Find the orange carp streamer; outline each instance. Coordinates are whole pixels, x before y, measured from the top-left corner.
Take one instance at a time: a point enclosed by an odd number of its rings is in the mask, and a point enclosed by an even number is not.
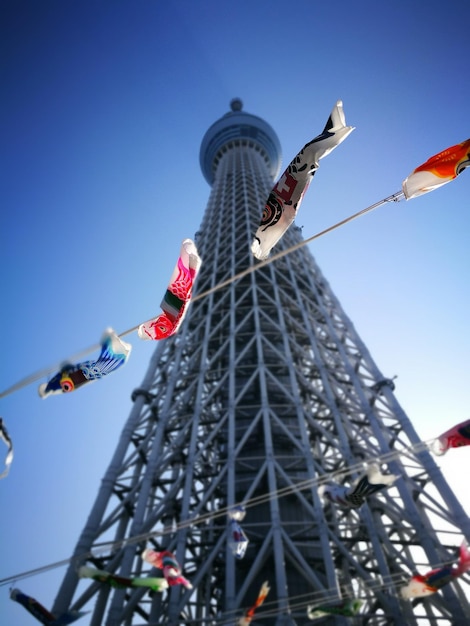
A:
[[[410,199],[429,192],[455,179],[464,169],[470,165],[470,138],[465,141],[449,148],[431,157],[424,163],[418,167],[403,181],[402,188],[406,199]]]

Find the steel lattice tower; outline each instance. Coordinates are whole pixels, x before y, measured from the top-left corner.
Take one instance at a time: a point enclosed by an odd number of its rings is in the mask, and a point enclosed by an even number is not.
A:
[[[132,393],[133,407],[75,552],[78,558],[108,540],[116,545],[90,559],[96,567],[125,576],[149,575],[151,569],[139,556],[146,545],[173,550],[195,589],[175,588],[155,595],[144,589],[118,589],[77,579],[76,562],[71,563],[58,594],[53,611],[87,608],[92,611],[89,626],[234,624],[254,600],[263,581],[268,580],[272,590],[252,623],[281,626],[310,624],[305,608],[312,598],[357,595],[365,600],[360,617],[351,622],[379,626],[470,624],[470,609],[459,582],[413,604],[399,598],[398,591],[419,562],[424,568],[456,559],[455,547],[464,535],[470,540],[470,522],[427,451],[409,451],[420,439],[393,394],[393,384],[382,375],[305,246],[203,297],[195,299],[178,334],[158,344],[141,386]],[[201,168],[213,188],[196,241],[203,262],[194,295],[204,293],[256,263],[249,249],[267,196],[280,167],[280,146],[274,131],[261,118],[242,112],[240,100],[233,100],[232,109],[207,131],[201,146]],[[400,476],[393,486],[374,495],[359,509],[341,509],[321,501],[317,483],[332,473],[357,469],[347,480],[359,476],[359,462],[392,458],[382,469]],[[237,561],[228,547],[226,507],[247,502],[247,513],[242,525],[250,541],[245,557]],[[292,226],[276,249],[284,249],[302,240],[300,230]],[[350,621],[341,617],[324,618],[323,624],[345,625]],[[151,539],[134,539],[161,530]]]

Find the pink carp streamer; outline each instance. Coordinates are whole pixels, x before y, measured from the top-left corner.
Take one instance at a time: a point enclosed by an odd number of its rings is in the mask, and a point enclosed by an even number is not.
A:
[[[191,297],[193,285],[201,265],[201,260],[194,242],[190,239],[185,239],[181,245],[180,256],[174,269],[166,292],[160,305],[163,311],[159,316],[139,326],[137,335],[142,339],[158,340],[167,338],[176,333],[180,326],[186,313]]]
[[[158,552],[151,549],[146,549],[142,554],[142,559],[157,568],[163,571],[163,575],[169,586],[182,585],[189,589],[193,588],[192,584],[183,576],[181,568],[173,553],[169,551],[164,551]]]

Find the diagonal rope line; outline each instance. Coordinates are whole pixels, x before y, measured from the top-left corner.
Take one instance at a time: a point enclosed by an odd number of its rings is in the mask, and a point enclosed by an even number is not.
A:
[[[288,609],[277,607],[279,600],[266,601],[255,611],[255,619],[260,619],[282,615],[303,609],[307,609],[310,605],[332,606],[347,599],[358,599],[364,602],[371,602],[371,595],[364,595],[365,592],[375,593],[386,590],[387,596],[402,600],[401,595],[391,590],[389,587],[407,583],[403,573],[397,573],[389,576],[378,575],[377,579],[368,580],[363,589],[356,594],[352,593],[340,595],[337,587],[324,589],[284,598],[289,602]],[[233,620],[241,617],[240,613],[250,607],[239,607],[239,608],[227,611],[217,616],[203,617],[184,621],[185,624],[204,624],[208,623],[212,626],[217,625],[233,625]],[[371,614],[359,611],[356,615],[347,619],[362,619],[371,615],[378,617],[386,618],[386,615]],[[435,564],[436,569],[448,565],[450,561],[444,561]],[[146,622],[146,626],[157,626],[157,622]],[[427,597],[418,597],[410,599],[423,600]],[[330,617],[330,614],[323,617]],[[463,576],[458,578],[462,580]],[[321,618],[313,618],[316,620]]]
[[[95,558],[105,552],[112,552],[125,546],[140,543],[146,540],[171,534],[175,534],[179,531],[220,517],[226,517],[228,513],[235,505],[231,505],[220,509],[215,513],[207,513],[180,523],[171,528],[157,531],[152,531],[117,541],[109,541],[95,544],[90,551],[79,555],[21,573],[10,576],[0,580],[0,586],[45,572],[74,562],[79,563],[91,558]],[[365,461],[353,465],[336,471],[317,478],[309,479],[300,482],[253,498],[242,503],[246,509],[263,503],[275,498],[293,494],[312,487],[325,484],[338,477],[344,477],[364,469]],[[407,455],[411,453],[418,454],[428,449],[428,442],[420,442],[400,450],[392,451],[368,460],[368,464],[377,461],[381,463],[386,463],[403,455]]]
[[[271,256],[267,259],[257,263],[209,289],[193,297],[190,302],[198,301],[219,290],[271,263],[299,249],[326,234],[350,222],[375,209],[388,203],[401,201],[404,197],[404,193],[399,191],[386,198],[375,203],[319,232],[312,236],[290,247]],[[4,390],[0,394],[0,398],[5,397],[45,377],[51,373],[59,369],[64,360],[60,363],[40,370],[26,377]],[[97,344],[87,349],[81,351],[65,360],[78,361],[85,356],[99,349],[101,345]],[[140,323],[119,334],[122,337],[138,330]]]
[[[310,605],[332,606],[347,599],[358,599],[364,602],[371,602],[371,594],[386,591],[387,596],[403,600],[400,594],[390,588],[400,585],[405,586],[411,575],[397,572],[388,576],[378,575],[377,579],[369,579],[361,590],[341,595],[337,586],[287,597],[285,599],[289,604],[287,609],[278,607],[279,600],[265,601],[262,606],[256,609],[255,618],[260,619],[282,615],[303,609],[307,609]],[[185,624],[204,624],[208,623],[212,626],[219,625],[233,625],[233,620],[241,617],[240,613],[250,607],[239,607],[215,616],[210,616],[198,618],[182,618],[181,622]],[[365,617],[378,615],[359,611],[358,614],[348,619],[361,619]],[[443,567],[455,562],[447,560],[435,563],[434,568]],[[158,622],[146,622],[145,626],[157,626]],[[421,601],[425,600],[426,596],[409,599]],[[463,582],[468,582],[463,575],[457,578]],[[377,616],[386,618],[386,614]],[[369,591],[369,595],[364,594]]]
[[[194,297],[191,301],[194,302],[207,296],[225,287],[251,273],[301,248],[324,235],[336,229],[389,202],[398,202],[404,198],[404,193],[400,191],[346,218],[302,241],[263,260],[220,283],[208,290]]]

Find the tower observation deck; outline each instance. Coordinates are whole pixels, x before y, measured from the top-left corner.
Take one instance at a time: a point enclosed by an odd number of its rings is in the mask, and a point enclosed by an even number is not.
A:
[[[59,613],[71,608],[90,611],[87,626],[157,626],[236,626],[265,580],[271,588],[265,603],[257,609],[251,626],[308,626],[307,605],[356,597],[364,603],[352,623],[370,626],[467,626],[470,622],[470,608],[460,581],[452,582],[435,594],[413,601],[401,599],[400,590],[414,573],[457,560],[456,549],[464,537],[470,540],[470,522],[394,395],[393,385],[378,368],[306,246],[260,267],[249,249],[268,195],[280,168],[280,144],[273,130],[264,120],[242,111],[241,100],[234,99],[230,111],[211,126],[202,140],[199,164],[212,191],[195,240],[203,262],[187,316],[176,335],[158,343],[141,386],[132,392],[133,406],[57,596],[53,611]],[[125,577],[161,576],[140,558],[144,549],[173,551],[193,589],[175,586],[160,594],[141,587],[121,589],[77,578],[77,566],[86,554],[92,566]],[[360,508],[344,508],[324,500],[319,486],[331,480],[350,483],[372,463],[399,477],[392,486],[372,494]],[[227,510],[243,503],[247,513],[241,525],[250,541],[243,559],[232,554]],[[302,241],[300,229],[293,225],[275,249],[284,249]],[[332,615],[320,622],[326,626],[347,626],[349,619]],[[247,268],[254,269],[236,280],[228,281]]]
[[[231,111],[213,124],[206,133],[203,139],[200,151],[200,163],[203,174],[207,182],[211,185],[213,184],[218,164],[224,154],[235,147],[247,146],[259,153],[266,164],[267,170],[273,180],[278,176],[281,164],[281,147],[276,134],[269,124],[260,118],[242,111],[242,101],[235,97],[231,102]]]

